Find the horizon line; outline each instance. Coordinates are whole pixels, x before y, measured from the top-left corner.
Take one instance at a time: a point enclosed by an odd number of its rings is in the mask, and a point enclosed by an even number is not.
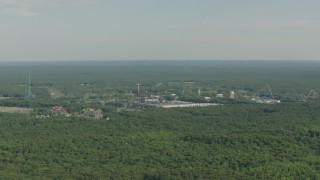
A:
[[[171,61],[294,61],[299,62],[297,61],[304,62],[309,62],[320,61],[320,58],[319,60],[311,59],[304,59],[306,60],[298,59],[278,59],[280,60],[272,59],[112,59],[108,59],[104,60],[100,59],[95,59],[89,60],[91,59],[84,60],[86,59],[78,60],[74,60],[68,59],[70,60],[0,60],[0,63],[11,63],[16,62],[16,63],[35,62],[44,62],[42,63],[49,62],[95,62],[126,62],[131,61],[129,62],[140,61],[144,61],[142,62],[149,61],[147,62],[158,61],[156,62],[162,61],[166,62]]]

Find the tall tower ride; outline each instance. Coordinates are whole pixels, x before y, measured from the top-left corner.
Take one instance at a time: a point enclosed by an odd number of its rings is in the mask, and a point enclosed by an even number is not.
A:
[[[139,80],[138,85],[138,97],[140,97],[140,87],[141,85]]]
[[[29,74],[26,81],[25,88],[24,100],[30,101],[31,99],[31,81],[30,72]]]

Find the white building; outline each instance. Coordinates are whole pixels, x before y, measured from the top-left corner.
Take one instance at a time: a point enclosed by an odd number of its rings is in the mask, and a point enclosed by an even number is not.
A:
[[[225,96],[222,94],[217,94],[216,97],[219,98],[223,98]]]
[[[235,94],[234,91],[230,91],[230,99],[234,99],[235,98]]]

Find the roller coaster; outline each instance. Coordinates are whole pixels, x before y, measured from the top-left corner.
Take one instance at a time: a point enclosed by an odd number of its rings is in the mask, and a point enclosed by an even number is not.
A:
[[[307,94],[299,93],[294,89],[291,90],[291,91],[287,93],[284,99],[287,100],[295,101],[306,102],[317,99],[318,97],[319,99],[319,93],[314,90],[310,90]]]
[[[248,99],[251,97],[247,95],[247,91],[240,90],[236,90],[238,91],[235,91],[235,97],[239,98],[243,98]]]
[[[282,101],[275,99],[275,97],[273,95],[271,87],[268,85],[258,91],[256,94],[251,100],[258,103],[271,104],[279,103]]]

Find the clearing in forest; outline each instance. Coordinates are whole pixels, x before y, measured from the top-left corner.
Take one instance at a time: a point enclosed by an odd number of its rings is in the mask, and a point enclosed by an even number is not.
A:
[[[32,111],[32,109],[28,108],[12,107],[8,107],[0,106],[0,112],[11,113],[28,113]]]

